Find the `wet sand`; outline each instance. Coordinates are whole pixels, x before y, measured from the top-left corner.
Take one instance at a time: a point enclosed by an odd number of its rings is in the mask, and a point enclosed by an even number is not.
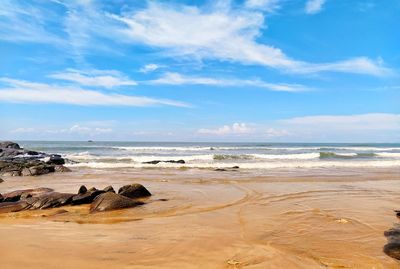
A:
[[[18,189],[38,187],[49,187],[62,192],[76,192],[81,184],[101,188],[111,184],[115,188],[135,182],[144,184],[154,195],[141,207],[105,213],[89,214],[87,206],[64,207],[68,213],[56,214],[61,209],[30,211],[0,215],[0,268],[230,268],[400,268],[400,264],[383,253],[382,248],[386,242],[383,231],[391,227],[396,220],[392,209],[400,209],[400,170],[300,170],[264,172],[256,175],[249,172],[218,172],[194,169],[183,170],[135,169],[121,171],[113,170],[76,169],[72,173],[47,175],[38,177],[4,178],[5,182],[0,184],[0,193]]]

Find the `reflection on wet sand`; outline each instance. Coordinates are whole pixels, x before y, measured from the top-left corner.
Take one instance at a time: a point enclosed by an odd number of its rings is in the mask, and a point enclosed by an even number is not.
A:
[[[56,209],[0,214],[0,230],[1,268],[213,268],[400,268],[399,263],[384,254],[381,249],[386,242],[383,232],[394,223],[393,210],[400,208],[400,196],[399,171],[382,170],[366,171],[304,171],[296,174],[289,171],[277,171],[266,176],[237,172],[220,173],[204,170],[168,170],[146,169],[121,172],[100,170],[83,170],[71,173],[37,177],[7,178],[0,186],[0,192],[33,187],[50,187],[58,191],[75,192],[78,185],[102,187],[112,184],[115,188],[135,182],[143,183],[153,194],[144,206],[123,210],[102,213],[90,214],[88,206],[63,207],[67,212]]]

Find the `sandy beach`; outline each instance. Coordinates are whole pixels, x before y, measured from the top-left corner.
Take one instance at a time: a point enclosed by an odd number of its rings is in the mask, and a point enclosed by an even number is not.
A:
[[[218,172],[205,169],[119,169],[109,170],[80,168],[64,174],[51,174],[35,177],[4,177],[5,182],[0,184],[0,193],[18,189],[38,187],[49,187],[59,191],[75,192],[80,185],[103,187],[111,184],[116,187],[136,182],[143,184],[153,193],[143,206],[103,213],[89,214],[87,205],[62,208],[69,212],[58,213],[58,209],[24,211],[0,215],[0,230],[1,268],[214,268],[399,268],[399,263],[381,252],[386,240],[382,233],[397,222],[392,210],[398,209],[400,198],[400,175],[397,169],[352,170],[348,169],[296,170],[276,170],[257,176],[245,171],[237,172]]]

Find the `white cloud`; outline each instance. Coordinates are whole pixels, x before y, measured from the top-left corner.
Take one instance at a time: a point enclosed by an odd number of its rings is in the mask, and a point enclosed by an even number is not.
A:
[[[0,101],[18,103],[52,103],[89,106],[146,106],[163,105],[183,107],[187,107],[188,104],[172,100],[164,99],[158,99],[146,97],[117,94],[107,94],[96,91],[83,89],[79,87],[71,87],[30,82],[26,81],[7,78],[1,78],[0,80],[9,85],[10,87],[0,88]]]
[[[149,73],[154,71],[160,68],[161,68],[161,66],[156,64],[148,64],[144,66],[138,70],[143,73]]]
[[[96,135],[113,132],[113,129],[111,128],[90,127],[86,126],[82,126],[78,124],[76,124],[71,127],[66,129],[54,130],[49,130],[46,132],[55,133],[61,133],[78,134],[82,134],[86,135],[90,134],[92,135]]]
[[[268,12],[272,12],[279,8],[280,7],[279,4],[281,0],[248,0],[245,2],[245,6],[248,8],[255,9],[259,9]]]
[[[360,131],[377,130],[375,131],[400,130],[400,114],[372,113],[368,114],[350,115],[336,116],[338,115],[326,115],[314,116],[298,117],[290,119],[280,121],[280,122],[293,127],[300,126],[307,127],[311,127],[318,128],[324,130],[333,130]]]
[[[248,134],[254,131],[253,130],[252,128],[248,127],[248,125],[244,123],[235,123],[231,125],[232,126],[227,125],[214,129],[200,129],[197,131],[199,134],[210,135],[216,135],[220,136],[227,135],[239,135]]]
[[[262,88],[275,91],[279,91],[296,92],[309,90],[305,86],[297,84],[274,83],[270,83],[257,79],[250,79],[246,80],[240,79],[223,79],[206,77],[190,76],[183,75],[178,73],[168,72],[161,77],[155,80],[149,81],[147,83],[155,84],[178,85],[205,85],[227,87],[242,87],[246,86]]]
[[[33,128],[28,128],[20,127],[22,128],[18,128],[10,131],[12,133],[30,133],[35,132],[35,129]]]
[[[47,30],[45,24],[53,21],[56,17],[53,11],[49,9],[44,10],[26,2],[22,5],[16,1],[4,0],[0,4],[0,39],[13,42],[51,43],[61,47],[63,43],[62,39]]]
[[[381,61],[374,61],[364,57],[328,63],[310,63],[292,59],[279,49],[265,44],[259,43],[257,39],[265,28],[264,21],[264,15],[256,10],[219,8],[210,9],[204,9],[195,6],[177,5],[169,5],[164,3],[150,2],[147,8],[137,11],[120,15],[108,15],[126,25],[114,31],[121,41],[139,43],[163,49],[169,57],[188,57],[196,59],[212,59],[260,65],[295,73],[313,73],[327,71],[365,74],[379,76],[387,74],[389,69],[384,68]]]
[[[327,71],[333,71],[349,73],[367,74],[371,75],[380,76],[384,76],[389,75],[393,73],[390,69],[384,67],[382,59],[372,60],[366,57],[360,57],[336,62],[321,64],[300,64],[291,71],[298,73],[313,73]]]
[[[69,81],[74,82],[80,85],[87,86],[110,88],[121,86],[133,86],[138,84],[136,82],[124,76],[117,71],[113,70],[79,70],[69,69],[64,72],[59,72],[49,75],[49,77],[56,79]]]
[[[308,14],[315,14],[321,11],[323,5],[325,4],[326,0],[308,0],[306,3],[305,8],[305,12]]]

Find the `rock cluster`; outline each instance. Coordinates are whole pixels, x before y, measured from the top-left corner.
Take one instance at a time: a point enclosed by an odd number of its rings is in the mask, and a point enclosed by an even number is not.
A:
[[[385,254],[395,259],[400,260],[400,224],[395,224],[394,227],[384,232],[384,234],[387,239],[388,243],[385,245],[383,250]],[[398,218],[400,218],[400,211],[395,211]]]
[[[118,194],[116,194],[112,186],[109,186],[101,190],[94,188],[87,189],[84,185],[80,187],[77,194],[55,192],[53,189],[47,188],[42,188],[19,190],[4,194],[0,194],[0,213],[19,212],[17,211],[28,210],[55,208],[68,205],[74,205],[91,204],[90,209],[91,213],[96,212],[113,210],[137,206],[144,203],[135,199],[151,196],[151,194],[145,187],[140,184],[125,185],[119,189]]]
[[[5,141],[7,142],[0,142],[0,175],[9,176],[35,176],[55,172],[67,172],[71,170],[64,166],[66,160],[57,154],[50,154],[23,149],[15,142]]]

